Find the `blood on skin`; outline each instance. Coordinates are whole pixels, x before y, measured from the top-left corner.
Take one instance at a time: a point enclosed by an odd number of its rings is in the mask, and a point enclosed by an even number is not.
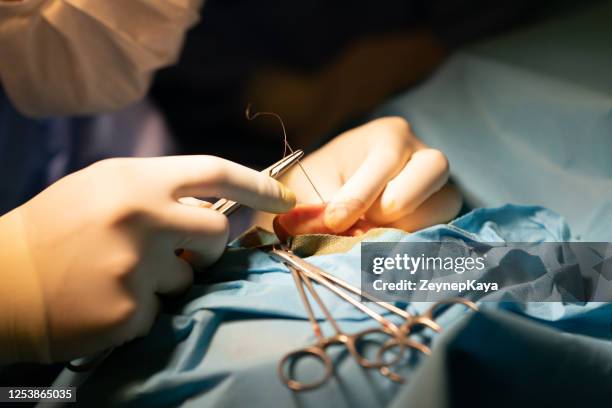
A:
[[[282,214],[275,217],[273,223],[274,232],[283,243],[290,237],[306,234],[331,234],[347,236],[358,236],[375,227],[375,225],[363,219],[358,220],[352,227],[345,231],[340,233],[335,233],[324,225],[324,215],[327,203],[323,204],[300,204],[288,213]]]

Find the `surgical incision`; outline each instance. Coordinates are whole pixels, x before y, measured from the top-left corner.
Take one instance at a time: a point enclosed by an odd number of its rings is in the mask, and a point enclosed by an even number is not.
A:
[[[275,233],[282,242],[286,241],[289,237],[306,234],[331,234],[349,236],[358,236],[375,227],[375,225],[363,219],[358,220],[355,224],[345,231],[339,233],[335,233],[325,226],[324,219],[325,209],[328,203],[318,204],[301,204],[297,206],[290,212],[276,216],[273,222],[273,228]]]

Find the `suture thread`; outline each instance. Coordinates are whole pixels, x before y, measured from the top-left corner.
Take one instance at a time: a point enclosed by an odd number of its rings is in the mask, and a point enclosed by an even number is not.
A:
[[[260,116],[265,115],[271,116],[275,118],[279,121],[282,128],[284,140],[284,147],[283,158],[287,156],[287,151],[292,154],[294,151],[290,145],[288,139],[286,129],[283,121],[281,117],[277,113],[264,111],[260,112],[251,113],[251,104],[249,103],[245,111],[245,115],[248,120],[253,120]],[[301,163],[298,159],[298,165],[308,181],[323,204],[326,204],[324,199],[310,177]]]

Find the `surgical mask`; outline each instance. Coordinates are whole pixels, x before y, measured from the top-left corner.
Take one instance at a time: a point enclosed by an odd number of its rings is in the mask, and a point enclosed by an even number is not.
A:
[[[16,107],[26,115],[37,116],[84,114],[117,109],[143,97],[147,91],[154,71],[176,61],[187,29],[197,22],[202,0],[26,0],[19,1],[0,0],[0,82]]]

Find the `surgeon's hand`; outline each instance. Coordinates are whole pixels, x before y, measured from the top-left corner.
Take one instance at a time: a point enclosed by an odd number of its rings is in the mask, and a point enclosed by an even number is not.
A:
[[[349,229],[360,219],[364,219],[371,225],[392,227],[412,231],[449,220],[456,216],[461,206],[461,197],[457,190],[447,183],[449,174],[449,162],[442,152],[428,147],[414,135],[408,121],[398,117],[384,117],[343,133],[303,160],[303,165],[325,201],[329,202],[323,215],[326,228],[336,233],[341,233]],[[299,203],[321,203],[320,199],[297,166],[281,180],[297,194]],[[261,225],[269,226],[269,220],[262,217],[259,221]]]
[[[0,301],[0,361],[17,360],[62,361],[117,345],[147,333],[153,323],[159,307],[159,295],[172,295],[185,290],[193,280],[192,266],[174,253],[179,249],[188,250],[199,266],[209,265],[221,255],[228,237],[228,219],[223,215],[208,208],[206,203],[188,197],[225,197],[261,210],[277,213],[289,211],[295,204],[295,195],[274,179],[237,164],[210,155],[138,159],[113,159],[100,162],[62,179],[22,206],[0,219],[0,259],[7,268],[1,271],[3,280]],[[13,355],[3,355],[12,349]]]

